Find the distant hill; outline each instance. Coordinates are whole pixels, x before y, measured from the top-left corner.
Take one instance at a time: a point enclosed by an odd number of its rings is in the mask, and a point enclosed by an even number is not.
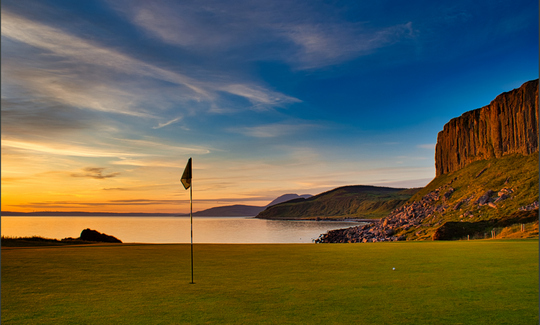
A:
[[[338,188],[307,198],[298,198],[268,207],[263,211],[257,215],[257,218],[270,219],[325,219],[348,218],[358,218],[363,219],[380,218],[386,215],[392,210],[406,202],[413,195],[420,189],[408,189],[358,185],[356,186],[347,186]]]
[[[265,209],[265,207],[244,205],[232,205],[230,206],[226,206],[216,207],[196,212],[193,213],[193,216],[212,216],[212,217],[216,216],[223,217],[244,216],[248,217],[257,215],[260,212]]]
[[[273,200],[272,202],[265,206],[236,205],[216,207],[200,211],[193,213],[194,216],[219,216],[223,217],[234,216],[244,216],[248,217],[255,216],[268,207],[277,204],[294,199],[303,198],[308,198],[312,196],[308,194],[301,195],[295,194],[285,194]]]
[[[267,205],[266,207],[272,206],[277,204],[281,203],[295,199],[299,199],[303,198],[306,199],[312,197],[312,195],[308,194],[301,195],[295,194],[285,194],[277,198]]]

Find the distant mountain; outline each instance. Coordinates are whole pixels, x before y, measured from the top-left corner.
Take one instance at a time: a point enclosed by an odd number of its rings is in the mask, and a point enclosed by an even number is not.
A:
[[[299,195],[297,194],[285,194],[277,198],[267,205],[267,207],[271,206],[288,201],[295,199],[303,198],[306,199],[312,197],[312,195],[308,194]]]
[[[223,217],[234,216],[255,216],[268,207],[277,204],[291,200],[298,199],[302,199],[312,197],[308,194],[301,195],[295,194],[285,194],[273,200],[272,202],[265,206],[236,205],[216,207],[200,211],[193,213],[194,216],[219,216]]]
[[[257,218],[270,219],[324,219],[347,218],[379,218],[383,217],[396,208],[402,205],[420,189],[408,189],[357,185],[351,186],[340,187],[318,195],[306,198],[301,197],[281,203],[267,207],[266,209],[257,215]]]
[[[194,216],[217,216],[221,217],[244,216],[248,217],[257,215],[260,212],[265,209],[265,207],[244,205],[233,205],[231,206],[226,206],[216,207],[196,212],[193,213]]]

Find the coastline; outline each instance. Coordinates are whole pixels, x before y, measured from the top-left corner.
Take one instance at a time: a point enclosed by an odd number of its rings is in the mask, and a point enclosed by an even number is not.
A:
[[[265,220],[269,220],[292,221],[308,221],[331,222],[335,221],[342,222],[350,222],[371,223],[378,223],[382,220],[380,219],[375,219],[353,218],[333,218],[323,217],[325,218],[318,217],[296,218],[267,218],[253,217],[255,218]]]

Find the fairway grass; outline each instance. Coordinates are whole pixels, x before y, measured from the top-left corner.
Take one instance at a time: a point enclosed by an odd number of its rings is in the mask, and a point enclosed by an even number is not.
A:
[[[538,240],[479,240],[444,242],[403,242],[360,244],[259,244],[195,245],[195,284],[190,284],[190,246],[185,244],[171,245],[150,245],[124,244],[2,249],[2,324],[324,324],[538,324]]]

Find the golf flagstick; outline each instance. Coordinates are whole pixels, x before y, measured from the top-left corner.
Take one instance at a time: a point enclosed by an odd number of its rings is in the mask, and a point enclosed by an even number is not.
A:
[[[190,189],[190,216],[191,236],[191,280],[190,284],[194,284],[193,277],[193,229],[192,206],[192,158],[189,158],[188,162],[185,169],[181,179],[181,181],[185,189]]]

